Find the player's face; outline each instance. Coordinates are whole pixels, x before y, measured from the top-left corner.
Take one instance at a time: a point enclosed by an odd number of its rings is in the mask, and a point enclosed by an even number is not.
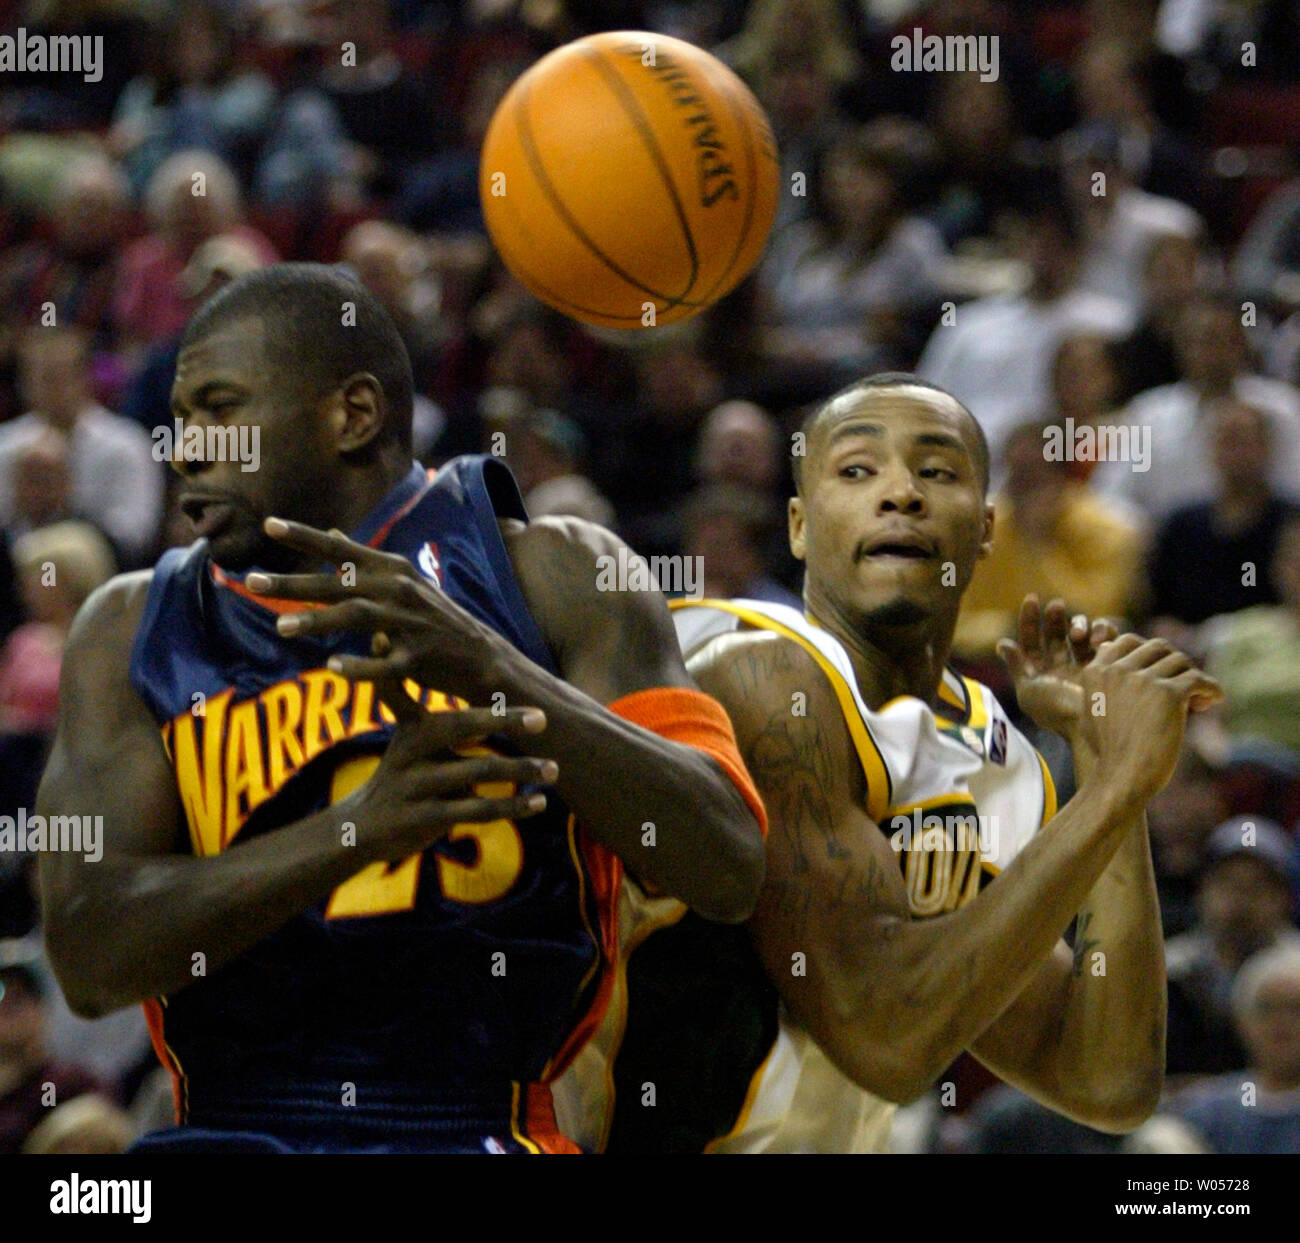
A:
[[[806,450],[802,496],[790,501],[790,536],[793,553],[806,562],[809,604],[815,615],[841,616],[850,624],[909,625],[954,617],[977,560],[991,549],[992,508],[984,499],[977,462],[975,434],[964,411],[952,400],[925,389],[901,387],[849,394],[814,426]]]
[[[214,560],[226,569],[243,570],[255,564],[278,570],[293,565],[292,554],[263,534],[262,522],[273,515],[330,527],[329,501],[334,494],[327,422],[297,387],[278,374],[268,353],[260,320],[250,317],[221,325],[180,353],[172,393],[172,415],[183,420],[184,428],[235,428],[239,441],[230,436],[225,443],[251,446],[256,432],[255,469],[245,470],[246,463],[227,453],[228,460],[171,461],[171,466],[182,476],[178,503],[198,536],[207,538]]]

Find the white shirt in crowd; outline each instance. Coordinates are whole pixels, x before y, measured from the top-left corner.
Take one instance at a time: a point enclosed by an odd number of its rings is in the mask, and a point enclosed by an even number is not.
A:
[[[918,376],[953,393],[983,426],[995,467],[1009,433],[1022,422],[1050,416],[1053,407],[1050,379],[1054,357],[1063,339],[1078,332],[1093,332],[1114,340],[1124,336],[1135,326],[1132,312],[1117,300],[1076,288],[1052,302],[1034,301],[1025,296],[999,294],[957,307],[952,325],[939,324],[933,332],[916,369]]]
[[[1123,412],[1122,421],[1140,432],[1149,429],[1149,470],[1136,472],[1128,462],[1109,462],[1099,465],[1091,480],[1095,489],[1138,506],[1157,524],[1179,507],[1211,501],[1221,489],[1211,459],[1209,422],[1206,403],[1199,392],[1186,381],[1152,388],[1134,398]],[[1233,384],[1237,399],[1261,410],[1268,418],[1272,440],[1269,480],[1276,493],[1300,503],[1300,391],[1288,384],[1254,375],[1240,375]]]
[[[134,561],[148,552],[161,522],[164,487],[164,467],[153,458],[151,438],[142,427],[95,404],[83,409],[67,438],[71,493],[70,504],[76,515],[97,524],[118,546],[125,557]],[[14,526],[12,473],[22,452],[51,428],[41,415],[31,412],[0,426],[0,526]]]

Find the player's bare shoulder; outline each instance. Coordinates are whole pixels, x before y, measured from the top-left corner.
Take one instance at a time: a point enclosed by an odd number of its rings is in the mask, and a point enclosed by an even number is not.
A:
[[[123,658],[123,671],[143,614],[153,574],[153,570],[140,570],[116,576],[96,589],[86,600],[77,614],[70,629],[65,659],[82,660],[99,655],[109,659],[119,656]]]
[[[614,533],[594,523],[575,517],[547,516],[526,523],[504,518],[499,524],[509,557],[530,611],[569,680],[584,683],[583,689],[606,702],[645,685],[687,685],[670,613],[646,562]]]

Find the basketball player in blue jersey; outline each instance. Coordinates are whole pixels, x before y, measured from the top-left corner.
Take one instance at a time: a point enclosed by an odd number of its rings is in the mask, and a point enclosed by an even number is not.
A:
[[[182,339],[172,409],[187,427],[258,430],[260,469],[212,459],[181,461],[181,505],[201,539],[163,557],[154,571],[117,578],[86,602],[65,654],[60,727],[38,800],[44,815],[103,815],[103,860],[48,853],[40,870],[49,953],[72,1008],[89,1017],[143,1001],[159,1056],[174,1078],[179,1126],[143,1140],[146,1151],[573,1151],[555,1125],[548,1086],[599,1022],[617,949],[612,907],[623,867],[714,921],[741,922],[751,913],[761,879],[763,809],[741,764],[726,715],[686,675],[666,606],[658,593],[599,593],[597,557],[621,549],[613,535],[578,521],[527,522],[509,471],[493,458],[458,458],[434,475],[410,461],[411,375],[394,326],[364,289],[332,268],[288,263],[236,280],[200,310]]]
[[[679,903],[626,884],[622,914],[626,962],[606,1022],[560,1086],[559,1115],[588,1146],[613,1150],[872,1152],[886,1147],[894,1103],[915,1099],[964,1050],[1052,1109],[1107,1132],[1131,1130],[1155,1108],[1162,1087],[1165,1003],[1163,945],[1143,808],[1173,772],[1188,711],[1217,701],[1218,686],[1162,640],[1145,641],[1026,600],[1018,640],[1004,647],[1022,709],[1072,742],[1078,791],[1059,812],[1047,767],[986,688],[946,667],[963,591],[995,535],[986,446],[976,421],[952,396],[903,374],[884,374],[835,395],[807,420],[788,517],[792,551],[807,565],[803,611],[751,601],[674,602],[674,618],[696,682],[726,705],[770,818],[766,876],[746,955],[733,929],[707,928]],[[707,1006],[722,981],[732,990],[727,1012]],[[636,1086],[657,1083],[655,1109],[641,1108]],[[1076,920],[1073,949],[1061,938]]]

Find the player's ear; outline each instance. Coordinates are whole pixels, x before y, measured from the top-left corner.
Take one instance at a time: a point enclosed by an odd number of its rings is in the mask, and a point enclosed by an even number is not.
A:
[[[995,507],[991,501],[985,504],[985,512],[983,518],[983,529],[978,556],[982,559],[990,556],[994,546],[993,539],[995,520]]]
[[[339,449],[343,453],[355,452],[370,442],[383,429],[384,415],[381,385],[374,375],[367,373],[357,373],[344,380],[332,396],[330,414]]]
[[[788,534],[790,549],[795,558],[801,561],[805,559],[805,513],[802,499],[798,496],[789,498],[788,507]]]

